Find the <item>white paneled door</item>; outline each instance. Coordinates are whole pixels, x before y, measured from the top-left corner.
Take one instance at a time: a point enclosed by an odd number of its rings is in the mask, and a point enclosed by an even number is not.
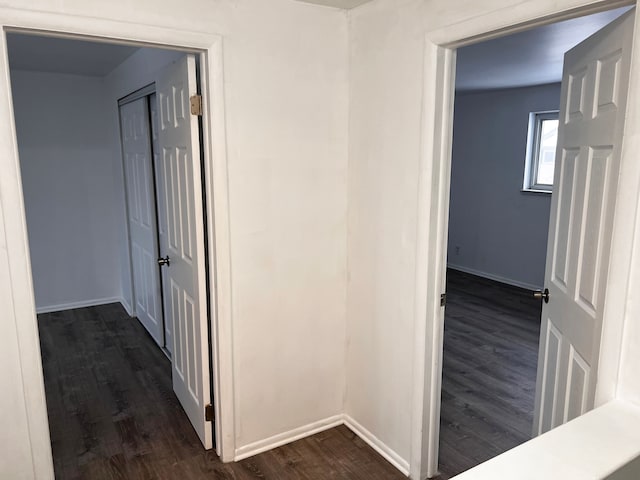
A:
[[[580,44],[566,54],[562,84],[560,122],[547,256],[545,284],[548,289],[548,303],[543,303],[533,435],[543,433],[593,408],[609,259],[628,83],[635,8]]]
[[[163,267],[163,281],[165,316],[173,327],[172,370],[174,390],[204,446],[208,449],[213,447],[212,425],[206,420],[205,409],[211,402],[209,359],[209,338],[206,301],[203,204],[201,186],[201,174],[198,117],[190,113],[190,97],[196,94],[195,58],[191,55],[186,55],[162,72],[156,80],[156,89],[158,113],[157,145],[158,159],[157,167],[164,204],[158,209],[165,216],[160,222],[160,257],[168,257],[169,263]]]
[[[162,304],[160,278],[157,261],[158,255],[158,244],[156,230],[156,201],[154,191],[154,177],[153,173],[146,97],[120,106],[121,135],[125,173],[134,293],[134,313],[153,338],[162,347],[164,343],[163,333]]]

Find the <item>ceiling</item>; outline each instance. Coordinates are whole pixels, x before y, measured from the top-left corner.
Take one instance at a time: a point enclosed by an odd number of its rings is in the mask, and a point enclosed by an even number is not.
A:
[[[104,76],[111,71],[139,49],[136,47],[53,37],[8,33],[7,38],[10,65],[12,69],[95,76]]]
[[[345,9],[350,9],[371,1],[372,0],[297,0],[302,2],[328,6]]]
[[[557,82],[561,82],[564,53],[629,9],[629,6],[592,15],[556,23],[476,44],[458,49],[457,58],[456,89],[462,91],[520,87]]]

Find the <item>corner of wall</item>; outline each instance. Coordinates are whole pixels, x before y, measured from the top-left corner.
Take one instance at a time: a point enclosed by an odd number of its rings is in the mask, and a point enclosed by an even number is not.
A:
[[[344,416],[344,424],[371,447],[396,468],[405,475],[409,477],[409,462],[403,458],[381,440],[350,416],[346,414]]]
[[[131,304],[124,297],[120,297],[118,300],[129,316],[131,317],[135,316],[135,312],[134,312]]]
[[[290,430],[237,448],[235,454],[234,461],[238,461],[293,442],[330,429],[338,426],[344,423],[343,415],[339,414],[305,425]]]
[[[346,25],[346,39],[345,60],[347,67],[347,107],[346,162],[346,186],[345,190],[346,200],[346,207],[345,249],[344,308],[345,315],[344,324],[344,356],[343,391],[342,412],[346,415],[348,395],[348,391],[347,372],[349,343],[349,330],[348,326],[349,318],[349,289],[350,277],[349,248],[350,242],[349,237],[350,227],[350,193],[351,145],[351,87],[352,83],[351,78],[351,44],[351,10],[345,10],[344,14]]]

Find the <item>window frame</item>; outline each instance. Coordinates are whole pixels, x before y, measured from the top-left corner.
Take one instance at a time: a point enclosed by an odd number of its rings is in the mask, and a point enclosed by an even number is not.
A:
[[[544,111],[537,111],[529,113],[527,145],[525,161],[524,178],[522,192],[552,193],[553,189],[553,184],[550,185],[537,183],[538,168],[542,127],[543,122],[547,120],[559,120],[559,110],[548,110]]]

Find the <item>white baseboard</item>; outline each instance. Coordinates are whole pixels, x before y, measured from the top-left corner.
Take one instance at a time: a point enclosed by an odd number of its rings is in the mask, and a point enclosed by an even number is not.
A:
[[[243,446],[236,449],[235,454],[234,461],[238,461],[272,449],[338,426],[344,423],[343,419],[343,415],[337,415],[320,420],[298,428]]]
[[[103,305],[111,303],[122,303],[122,298],[118,297],[111,297],[107,298],[95,299],[68,303],[36,307],[36,314],[55,312],[87,307]]]
[[[123,307],[129,316],[133,317],[134,315],[132,306],[122,297],[118,299],[120,303]]]
[[[537,290],[542,287],[539,285],[535,285],[523,282],[498,275],[462,266],[449,263],[447,266],[448,268],[470,274],[492,280],[502,283],[529,290]]]
[[[406,476],[409,476],[409,462],[403,458],[373,434],[351,417],[347,415],[344,415],[344,424],[369,445]]]
[[[351,417],[347,415],[336,415],[313,423],[246,445],[236,449],[235,454],[234,461],[238,461],[301,439],[343,424],[370,446],[402,473],[409,477],[409,462],[404,459],[373,434]]]

